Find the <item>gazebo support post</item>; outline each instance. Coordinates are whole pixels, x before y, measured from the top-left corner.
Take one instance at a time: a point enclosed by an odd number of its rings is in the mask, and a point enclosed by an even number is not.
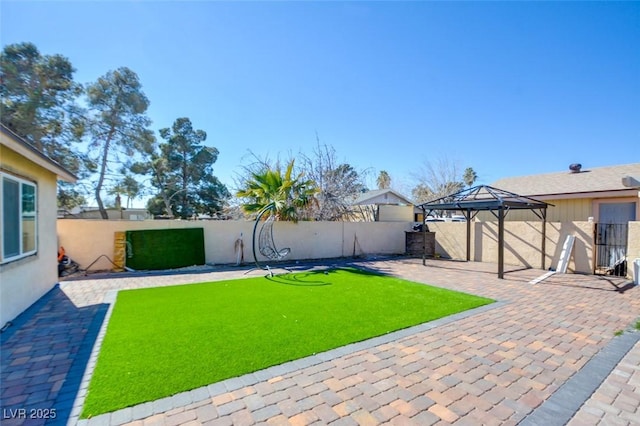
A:
[[[546,228],[547,206],[540,208],[540,213],[536,210],[532,210],[533,213],[541,219],[542,223],[542,229],[541,234],[542,232],[541,251],[541,270],[547,269],[545,268],[546,258]]]
[[[504,276],[504,220],[505,216],[504,207],[500,206],[498,214],[499,229],[498,232],[498,278],[503,280]]]
[[[426,230],[427,226],[426,225],[426,218],[427,218],[426,214],[426,210],[423,206],[422,209],[423,214],[422,221],[423,242],[423,249],[422,260],[423,266],[426,266],[426,234]]]
[[[542,231],[541,254],[541,269],[544,270],[546,269],[545,265],[546,257],[546,223],[547,211],[546,207],[541,210],[542,214]]]
[[[466,258],[467,262],[470,261],[470,253],[471,245],[470,241],[471,231],[471,213],[469,209],[467,209],[466,212]]]

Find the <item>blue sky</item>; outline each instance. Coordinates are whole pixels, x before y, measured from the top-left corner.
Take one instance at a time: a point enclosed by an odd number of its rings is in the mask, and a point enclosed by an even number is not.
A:
[[[445,158],[476,170],[480,183],[490,183],[500,178],[566,170],[570,163],[581,162],[585,168],[640,161],[640,2],[343,2],[85,1],[3,1],[0,6],[1,44],[33,41],[43,54],[64,54],[76,68],[76,80],[85,84],[122,65],[136,71],[151,102],[149,113],[155,130],[170,126],[177,117],[190,117],[195,127],[207,131],[207,142],[221,151],[214,173],[229,185],[250,151],[262,156],[287,158],[301,151],[310,155],[318,134],[321,142],[335,147],[339,160],[372,172],[371,185],[380,169],[390,172],[394,186],[408,195],[424,162]]]

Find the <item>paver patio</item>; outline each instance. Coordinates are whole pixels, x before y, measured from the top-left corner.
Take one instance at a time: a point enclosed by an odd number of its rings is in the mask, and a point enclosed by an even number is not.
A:
[[[496,265],[429,260],[425,268],[419,259],[386,259],[358,262],[354,264],[413,280],[497,299],[500,303],[480,312],[334,351],[131,408],[85,420],[81,424],[245,425],[360,424],[519,424],[552,412],[558,395],[568,395],[559,405],[576,405],[568,421],[570,425],[631,424],[640,417],[640,343],[640,333],[629,331],[616,338],[615,331],[626,329],[640,317],[640,287],[629,286],[625,280],[573,274],[555,275],[535,285],[528,283],[546,271],[507,269],[504,281],[496,278]],[[227,279],[241,276],[245,271],[223,268],[215,273],[141,276],[63,282],[15,321],[2,335],[2,425],[76,423],[82,396],[86,390],[85,370],[91,363],[91,351],[108,311],[105,295],[114,290]],[[599,377],[587,370],[614,344],[630,340],[632,349],[597,381],[596,393],[573,402],[570,385],[580,376]],[[47,423],[43,416],[55,414]]]

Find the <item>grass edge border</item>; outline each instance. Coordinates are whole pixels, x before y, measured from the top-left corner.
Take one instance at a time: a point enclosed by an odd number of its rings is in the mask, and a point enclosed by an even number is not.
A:
[[[112,313],[117,299],[117,295],[120,290],[109,290],[103,298],[102,304],[106,304],[109,306],[106,313],[90,354],[84,373],[81,380],[79,389],[73,404],[71,413],[67,424],[78,424],[85,402],[89,386],[97,361]]]
[[[218,382],[171,396],[106,413],[87,419],[80,419],[86,398],[90,381],[97,363],[98,357],[117,298],[118,290],[107,291],[102,303],[110,305],[108,309],[90,355],[78,392],[74,401],[68,424],[74,424],[85,426],[96,421],[102,424],[110,424],[115,422],[119,424],[139,420],[183,406],[217,396],[223,393],[234,391],[246,386],[254,385],[262,381],[336,359],[340,357],[400,339],[479,314],[508,305],[510,302],[497,300],[491,303],[427,322],[416,325],[312,355]]]

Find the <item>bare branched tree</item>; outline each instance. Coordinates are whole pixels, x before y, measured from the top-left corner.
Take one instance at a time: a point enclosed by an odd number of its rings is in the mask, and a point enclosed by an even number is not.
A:
[[[335,149],[331,145],[322,144],[316,134],[317,144],[310,154],[300,152],[296,157],[295,165],[296,173],[302,173],[304,179],[314,182],[318,190],[314,198],[314,202],[309,204],[299,213],[302,220],[308,219],[323,221],[363,220],[363,207],[354,205],[354,201],[367,189],[365,182],[367,171],[357,170],[349,164],[338,161]],[[262,158],[250,151],[244,162],[240,172],[234,176],[234,185],[237,190],[247,187],[248,179],[269,169],[278,168],[281,162],[279,158],[274,159],[267,156]],[[289,153],[290,158],[294,157]]]
[[[306,177],[316,182],[320,192],[316,195],[318,203],[311,208],[310,216],[318,220],[330,221],[353,220],[361,216],[361,210],[358,206],[354,206],[353,202],[366,188],[363,177],[365,172],[359,171],[349,164],[337,161],[336,151],[332,146],[321,144],[317,136],[317,144],[311,155],[300,154],[300,163]]]
[[[246,187],[248,181],[250,181],[253,175],[262,173],[271,168],[278,168],[282,163],[279,157],[275,158],[272,158],[268,155],[261,157],[250,149],[242,159],[243,164],[240,167],[240,171],[235,173],[233,177],[233,183],[232,190],[234,193]]]
[[[281,163],[279,157],[274,159],[267,155],[261,157],[250,149],[242,159],[243,163],[240,167],[240,171],[236,172],[233,177],[232,193],[236,193],[247,187],[249,183],[254,175],[263,173],[271,168],[278,168]],[[241,218],[246,216],[241,207],[244,200],[236,197],[230,203],[230,208],[229,212],[236,218]]]
[[[445,156],[434,161],[425,161],[418,172],[411,175],[418,183],[412,192],[415,203],[422,203],[444,197],[463,189],[465,185],[460,174],[458,164]]]

